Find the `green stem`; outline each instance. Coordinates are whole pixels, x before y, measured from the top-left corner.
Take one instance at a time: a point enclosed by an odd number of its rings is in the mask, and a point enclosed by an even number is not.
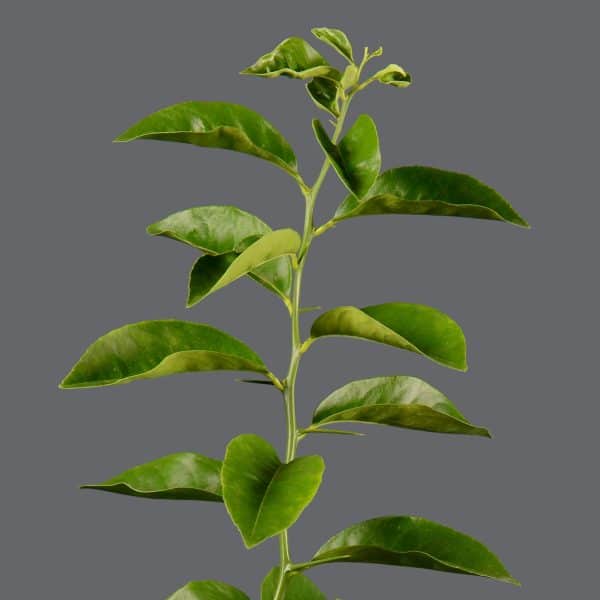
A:
[[[306,203],[303,235],[301,245],[297,255],[297,265],[295,271],[290,313],[291,319],[291,356],[287,375],[283,383],[283,393],[285,406],[287,427],[286,462],[291,462],[295,458],[299,437],[299,432],[297,424],[295,402],[295,385],[301,356],[308,346],[301,339],[300,322],[302,278],[306,258],[314,236],[314,208],[316,199],[330,167],[330,163],[326,157],[312,188],[301,187]],[[279,535],[280,547],[280,574],[273,600],[282,600],[285,594],[287,578],[292,566],[287,529]],[[348,95],[343,101],[332,138],[334,143],[338,140],[343,128],[344,122],[352,96]]]

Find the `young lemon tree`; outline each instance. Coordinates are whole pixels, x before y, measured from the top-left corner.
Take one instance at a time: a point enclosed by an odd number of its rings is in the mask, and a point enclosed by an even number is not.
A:
[[[247,382],[274,385],[282,394],[287,423],[287,446],[283,458],[268,441],[254,434],[237,435],[228,445],[222,461],[191,452],[173,454],[127,470],[104,482],[83,487],[147,498],[222,502],[248,549],[277,535],[279,539],[280,560],[265,577],[260,594],[262,600],[322,600],[326,597],[304,573],[314,567],[336,562],[375,563],[432,569],[517,583],[496,556],[477,540],[443,525],[415,516],[384,516],[363,521],[333,535],[308,560],[292,560],[287,532],[317,494],[325,468],[322,456],[298,456],[300,440],[313,433],[349,434],[337,424],[371,423],[431,432],[489,437],[488,429],[472,424],[444,394],[421,379],[406,375],[393,375],[350,382],[330,394],[315,408],[311,424],[297,424],[294,389],[301,358],[321,337],[342,336],[373,341],[414,352],[449,368],[467,370],[464,333],[453,319],[433,307],[403,302],[331,308],[316,318],[306,339],[300,329],[302,277],[313,240],[347,219],[370,215],[439,215],[488,219],[529,227],[500,194],[470,176],[422,166],[402,166],[382,172],[376,123],[367,115],[360,115],[343,131],[352,98],[374,83],[400,88],[410,85],[410,75],[395,63],[364,76],[365,67],[383,51],[365,48],[358,62],[348,37],[338,29],[314,28],[314,36],[337,51],[348,64],[340,71],[303,39],[291,36],[242,72],[269,79],[283,76],[307,81],[305,89],[318,108],[328,113],[334,131],[330,134],[318,119],[313,120],[313,132],[325,158],[314,184],[307,183],[299,171],[294,152],[282,135],[261,115],[243,106],[222,102],[189,101],[159,110],[122,133],[115,141],[154,139],[243,152],[273,163],[294,179],[306,203],[302,235],[291,228],[272,230],[263,220],[235,206],[200,206],[172,214],[148,227],[150,235],[165,236],[201,251],[191,270],[187,303],[188,308],[242,276],[249,276],[279,297],[291,315],[291,347],[288,373],[281,377],[272,372],[260,356],[240,340],[209,325],[177,320],[144,321],[117,328],[92,343],[60,385],[63,389],[114,385],[186,372],[224,370],[253,372],[255,376]],[[170,600],[248,600],[247,594],[223,582],[207,580],[190,582],[171,596]],[[331,166],[349,193],[328,221],[315,227],[313,213],[319,191]]]

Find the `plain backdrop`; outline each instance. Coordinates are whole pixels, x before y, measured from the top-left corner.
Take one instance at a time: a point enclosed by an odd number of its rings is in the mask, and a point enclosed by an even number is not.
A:
[[[209,322],[248,342],[280,374],[287,364],[288,318],[280,301],[250,280],[239,281],[188,311],[184,307],[187,274],[196,252],[172,241],[147,237],[145,226],[171,212],[198,204],[233,203],[257,214],[274,226],[301,226],[303,203],[291,178],[268,163],[245,155],[156,142],[115,145],[110,140],[138,119],[163,106],[188,99],[240,102],[263,113],[295,147],[306,180],[312,181],[323,158],[310,130],[310,119],[319,115],[298,80],[243,78],[237,72],[288,35],[309,36],[312,25],[346,29],[357,48],[384,46],[382,65],[397,61],[415,76],[407,91],[374,85],[354,102],[352,116],[367,111],[378,122],[385,168],[406,164],[425,164],[472,173],[504,194],[534,227],[529,231],[495,222],[431,217],[369,217],[344,223],[314,243],[305,278],[305,304],[361,306],[395,300],[429,304],[450,313],[462,326],[468,339],[470,370],[465,374],[448,370],[410,353],[359,341],[331,339],[315,344],[300,366],[299,419],[306,424],[315,405],[330,391],[354,378],[405,373],[424,378],[445,392],[473,422],[492,428],[494,440],[371,427],[364,438],[315,436],[302,444],[301,453],[322,453],[328,466],[321,491],[290,533],[294,559],[305,560],[333,533],[357,521],[385,514],[418,514],[468,532],[488,544],[524,584],[521,589],[477,578],[382,566],[335,565],[310,572],[329,598],[430,600],[435,597],[494,600],[592,598],[597,585],[598,505],[598,188],[598,136],[597,15],[592,2],[425,0],[346,2],[67,1],[4,3],[0,20],[2,75],[2,248],[1,561],[0,596],[7,598],[163,599],[191,579],[216,578],[238,586],[256,598],[260,580],[278,559],[275,539],[247,552],[221,504],[152,501],[78,490],[79,483],[101,481],[127,468],[175,451],[192,450],[220,458],[230,437],[252,431],[283,447],[284,422],[280,399],[273,389],[236,383],[232,373],[187,375],[103,389],[62,392],[56,385],[90,342],[110,329],[138,320],[171,317]],[[326,220],[344,194],[331,173],[318,203],[317,221]]]

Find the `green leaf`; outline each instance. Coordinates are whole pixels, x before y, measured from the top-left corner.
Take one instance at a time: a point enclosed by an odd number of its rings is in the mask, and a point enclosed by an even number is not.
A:
[[[419,517],[409,516],[390,516],[368,520],[352,526],[335,535],[318,550],[313,560],[323,562],[350,562],[371,563],[422,568],[485,577],[513,584],[520,585],[508,572],[496,556],[478,541],[466,535],[434,522]]]
[[[289,573],[287,579],[285,592],[280,600],[327,600],[326,597],[308,577],[300,573]],[[263,581],[261,588],[261,600],[272,600],[274,599],[280,574],[280,567],[274,567],[269,573]]]
[[[403,376],[369,378],[351,382],[333,392],[319,404],[314,413],[312,421],[313,427],[332,423],[351,422],[371,423],[441,433],[474,435],[491,437],[487,429],[471,424],[442,393],[424,381],[415,377]]]
[[[234,523],[239,530],[246,546],[250,548],[290,527],[312,500],[320,485],[324,469],[323,459],[319,456],[308,456],[297,458],[289,463],[282,463],[273,447],[265,440],[254,434],[243,434],[235,438],[228,444],[222,470],[223,495],[226,507]]]
[[[140,139],[150,139],[186,143],[204,147],[221,148],[246,153],[270,161],[297,178],[297,162],[294,152],[286,140],[264,117],[252,110],[240,105],[222,102],[189,101],[164,108],[146,117],[117,137],[115,142],[127,142]]]
[[[467,370],[465,338],[459,326],[447,315],[433,308],[424,305],[405,303],[388,303],[366,307],[361,309],[350,306],[337,307],[326,312],[319,316],[312,325],[311,334],[312,338],[334,335],[356,337],[393,346],[418,353],[446,366],[461,370]]]
[[[319,120],[313,120],[313,127],[317,140],[330,160],[341,180],[350,192],[360,198],[364,196],[377,178],[381,165],[381,156],[377,131],[374,121],[367,115],[360,115],[338,145],[333,144]]]
[[[242,250],[243,246],[272,231],[270,227],[257,217],[234,206],[201,206],[177,212],[149,226],[147,230],[149,234],[167,237],[181,242],[203,251],[209,255],[223,255],[223,258],[212,259],[204,257],[203,268],[207,274],[212,273],[215,282]],[[248,273],[252,278],[285,299],[290,295],[293,275],[289,257],[280,257],[269,262]]]
[[[187,306],[191,307],[209,294],[231,283],[242,276],[251,273],[261,280],[269,283],[274,290],[284,296],[289,291],[287,273],[285,269],[281,273],[281,264],[270,264],[273,259],[294,254],[298,251],[301,243],[300,237],[297,232],[291,229],[282,229],[268,233],[254,241],[244,250],[240,254],[232,253],[216,256],[203,256],[196,261],[190,275],[188,301]]]
[[[252,65],[240,73],[245,74],[271,78],[281,76],[302,79],[323,76],[331,76],[336,74],[337,70],[330,65],[321,54],[302,38],[296,37],[290,37],[281,42],[271,51],[262,56]]]
[[[221,483],[220,484],[221,461],[190,452],[184,452],[169,455],[145,464],[137,466],[99,484],[87,484],[80,487],[84,489],[92,489],[139,497],[157,499],[196,500],[222,502]]]
[[[205,580],[207,581],[199,581],[191,582],[171,595],[167,600],[250,600],[248,596],[238,589],[225,583],[217,581]]]
[[[246,345],[232,336],[208,325],[176,320],[157,320],[129,324],[114,330],[96,340],[85,352],[59,386],[63,388],[78,388],[111,385],[193,371],[234,370],[269,373],[260,357]]]
[[[424,214],[488,219],[502,221],[529,228],[527,223],[499,193],[471,176],[428,167],[412,166],[392,169],[381,174],[370,189],[368,198],[360,201],[349,195],[336,211],[334,222],[363,215],[398,214]]]
[[[322,27],[318,28],[313,28],[311,31],[314,36],[334,49],[351,63],[354,63],[353,51],[352,46],[346,34],[339,29],[331,28]]]
[[[306,86],[307,92],[317,107],[324,110],[336,118],[340,115],[339,110],[338,96],[340,88],[338,82],[328,78],[320,77],[314,77]]]
[[[408,87],[412,81],[411,77],[401,66],[394,64],[390,64],[373,75],[370,79],[370,81],[379,81],[380,83],[390,85],[401,88]]]

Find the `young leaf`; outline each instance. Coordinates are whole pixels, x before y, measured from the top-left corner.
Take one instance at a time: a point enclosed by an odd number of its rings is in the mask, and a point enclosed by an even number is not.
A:
[[[90,484],[82,485],[82,489],[92,489],[145,498],[160,499],[195,500],[222,502],[221,483],[220,484],[221,461],[190,452],[184,452],[169,455],[145,464],[137,466],[99,484]]]
[[[440,433],[474,435],[491,437],[487,429],[471,424],[442,393],[424,381],[415,377],[403,376],[369,378],[351,382],[333,392],[319,404],[314,413],[312,421],[313,427],[332,423],[355,422],[379,424]]]
[[[253,272],[259,278],[268,281],[277,292],[285,296],[288,289],[285,273],[279,274],[279,265],[269,262],[280,257],[295,254],[300,247],[301,239],[297,232],[291,229],[280,229],[266,234],[255,241],[239,254],[233,253],[217,256],[205,256],[198,259],[193,268],[190,275],[188,301],[187,306],[191,307],[209,294],[231,283],[240,277]]]
[[[405,303],[388,303],[366,307],[361,309],[350,306],[337,307],[326,312],[319,316],[312,325],[311,338],[327,336],[351,336],[386,344],[418,353],[446,366],[461,370],[466,370],[466,345],[464,336],[458,324],[447,315],[433,308],[424,305]]]
[[[228,444],[222,470],[222,481],[224,502],[233,522],[239,530],[246,546],[250,548],[290,527],[312,500],[320,485],[324,469],[323,459],[319,456],[308,456],[297,458],[289,463],[281,463],[275,450],[267,441],[254,434],[244,434],[235,438]]]
[[[217,581],[205,580],[207,581],[199,581],[191,582],[171,595],[167,600],[250,600],[246,594],[230,585]]]
[[[373,184],[379,173],[381,165],[381,156],[377,131],[374,121],[367,115],[360,115],[337,146],[332,143],[322,125],[318,120],[313,120],[313,127],[317,140],[330,160],[341,180],[351,193],[361,199]]]
[[[149,226],[146,230],[152,235],[164,236],[181,242],[203,251],[212,256],[203,258],[202,269],[210,282],[209,273],[213,273],[213,281],[216,282],[242,250],[243,246],[272,231],[270,227],[257,217],[234,206],[201,206],[177,212]],[[268,289],[284,298],[288,297],[291,291],[292,277],[292,267],[288,256],[271,260],[248,274]],[[213,255],[223,255],[216,258]]]
[[[341,30],[333,28],[319,27],[321,28],[313,28],[311,31],[314,36],[334,49],[352,64],[354,61],[352,46],[346,34]]]
[[[403,68],[395,64],[390,64],[373,75],[370,79],[371,81],[376,80],[383,84],[391,85],[395,87],[404,88],[410,85],[412,80],[410,74],[406,72]]]
[[[327,600],[326,597],[308,577],[300,573],[290,573],[286,583],[286,588],[281,600]],[[280,567],[274,567],[268,574],[263,581],[261,588],[261,600],[274,600],[275,595],[280,574]]]
[[[359,201],[354,196],[348,196],[338,208],[333,220],[338,221],[364,215],[395,214],[424,214],[488,219],[502,221],[524,227],[530,227],[527,223],[499,193],[471,176],[428,167],[411,166],[397,168],[386,171],[377,178],[366,199]]]
[[[419,517],[409,516],[391,516],[372,519],[356,524],[338,533],[325,543],[313,557],[313,561],[326,562],[348,562],[371,563],[432,569],[442,571],[485,577],[518,585],[518,581],[513,578],[495,555],[478,541],[466,535],[434,522]]]
[[[253,75],[271,78],[281,76],[302,79],[323,76],[331,76],[336,74],[337,70],[330,65],[321,54],[302,38],[296,37],[290,37],[281,42],[271,51],[260,57],[254,64],[243,70],[241,74]]]
[[[297,178],[297,162],[293,150],[283,137],[264,117],[252,110],[240,105],[222,102],[189,101],[164,108],[146,117],[117,137],[115,142],[127,142],[140,139],[150,139],[186,143],[204,147],[221,148],[246,153],[270,161]]]
[[[339,83],[329,78],[315,77],[306,85],[307,92],[317,107],[322,109],[329,113],[336,118],[339,116],[339,104],[338,100],[339,88]]]
[[[193,371],[234,370],[268,373],[267,368],[260,357],[246,345],[232,336],[208,325],[176,320],[142,321],[123,326],[108,333],[97,340],[87,349],[60,385],[61,388],[79,388],[111,385]]]

